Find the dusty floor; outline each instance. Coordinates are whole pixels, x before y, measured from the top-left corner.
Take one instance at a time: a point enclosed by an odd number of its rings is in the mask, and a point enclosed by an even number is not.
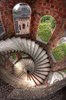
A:
[[[0,79],[0,100],[8,100],[6,99],[8,95],[12,92],[14,88],[8,84],[4,82],[4,81]]]
[[[29,93],[31,92],[30,91],[28,92],[26,91],[25,93],[25,90],[15,89],[11,86],[3,81],[4,80],[0,80],[0,100],[66,100],[66,95],[65,97],[66,93],[66,87],[65,87],[58,91],[54,93],[49,94],[51,95],[47,94],[47,96],[43,97],[45,96],[40,96],[39,94],[37,99],[37,92],[36,95],[32,97],[32,95],[35,93],[31,94],[31,97]],[[33,90],[32,92],[34,92]],[[41,89],[40,90],[41,92]],[[39,93],[40,93],[40,92],[39,91]],[[29,95],[28,96],[28,94],[29,94]]]

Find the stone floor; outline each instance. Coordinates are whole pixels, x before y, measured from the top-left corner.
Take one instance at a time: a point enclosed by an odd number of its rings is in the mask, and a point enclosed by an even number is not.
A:
[[[0,100],[7,100],[7,96],[12,92],[14,88],[8,84],[4,82],[4,81],[0,79]]]
[[[28,90],[25,89],[23,90],[23,89],[21,90],[21,89],[14,89],[13,87],[6,83],[4,81],[0,79],[0,100],[66,100],[66,86],[63,87],[61,90],[58,90],[58,91],[54,91],[50,93],[50,89],[48,90],[49,92],[48,91],[46,96],[44,96],[44,92],[41,92],[45,90],[42,90],[41,88],[37,88],[37,90],[34,92],[35,89],[34,89],[32,91],[30,89],[28,93]],[[40,91],[36,92],[37,90],[40,90]],[[42,97],[40,93],[42,93]],[[66,79],[64,80],[66,82]],[[56,86],[54,86],[54,89]],[[34,96],[34,93],[35,93],[35,96]],[[39,95],[37,95],[38,93]],[[59,86],[57,85],[57,86]],[[63,81],[62,81],[63,82]],[[63,84],[64,85],[64,84]],[[51,88],[52,89],[52,88]],[[25,90],[26,90],[26,91]],[[31,92],[30,91],[31,91]]]

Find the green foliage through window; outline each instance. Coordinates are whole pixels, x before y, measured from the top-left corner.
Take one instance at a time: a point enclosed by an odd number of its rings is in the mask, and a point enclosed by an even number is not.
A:
[[[66,43],[63,43],[61,44],[54,49],[53,51],[53,55],[57,62],[58,61],[64,59],[66,56]]]
[[[51,16],[45,15],[47,16],[43,16],[41,20],[41,22],[38,29],[38,35],[42,41],[46,42],[47,43],[51,37],[56,24],[56,23],[55,19]]]

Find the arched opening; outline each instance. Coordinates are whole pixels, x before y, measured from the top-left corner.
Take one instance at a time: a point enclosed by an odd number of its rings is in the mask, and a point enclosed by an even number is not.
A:
[[[18,35],[22,34],[26,34],[30,33],[30,27],[31,13],[31,9],[29,5],[25,3],[18,3],[18,4],[14,6],[13,11],[13,15],[14,23],[15,33]],[[29,27],[27,27],[27,23],[29,23]]]
[[[44,15],[46,16],[42,16],[38,29],[38,37],[37,35],[38,39],[47,44],[51,37],[55,29],[56,25],[56,21],[53,17],[49,15]]]
[[[58,42],[57,46],[55,46],[57,47],[53,49],[52,53],[56,61],[60,61],[64,59],[66,59],[66,37],[62,37]]]

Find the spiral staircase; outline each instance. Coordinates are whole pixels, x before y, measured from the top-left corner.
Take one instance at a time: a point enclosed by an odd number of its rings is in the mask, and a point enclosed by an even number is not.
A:
[[[20,78],[21,80],[22,76],[25,80],[25,78],[23,77],[27,77],[27,80],[30,80],[31,83],[31,80],[34,84],[34,86],[37,85],[43,84],[48,75],[50,71],[50,67],[51,67],[50,65],[49,58],[46,51],[41,47],[36,42],[29,39],[23,38],[17,37],[19,38],[12,37],[14,38],[9,39],[9,38],[5,40],[0,41],[0,54],[7,54],[11,52],[16,52],[14,53],[18,52],[21,53],[19,52],[23,53],[22,52],[28,55],[29,55],[30,58],[28,59],[21,59],[15,63],[12,62],[14,66],[13,69],[14,67],[14,73],[18,74],[18,79]],[[7,74],[7,78],[5,74],[3,73],[6,71],[1,70],[0,73],[1,71],[3,75],[4,74],[4,77],[6,77],[7,79],[5,80],[8,80],[9,73],[8,76]],[[25,76],[23,74],[24,71],[25,75]],[[24,80],[23,84],[25,82]],[[23,82],[23,79],[22,80]]]

